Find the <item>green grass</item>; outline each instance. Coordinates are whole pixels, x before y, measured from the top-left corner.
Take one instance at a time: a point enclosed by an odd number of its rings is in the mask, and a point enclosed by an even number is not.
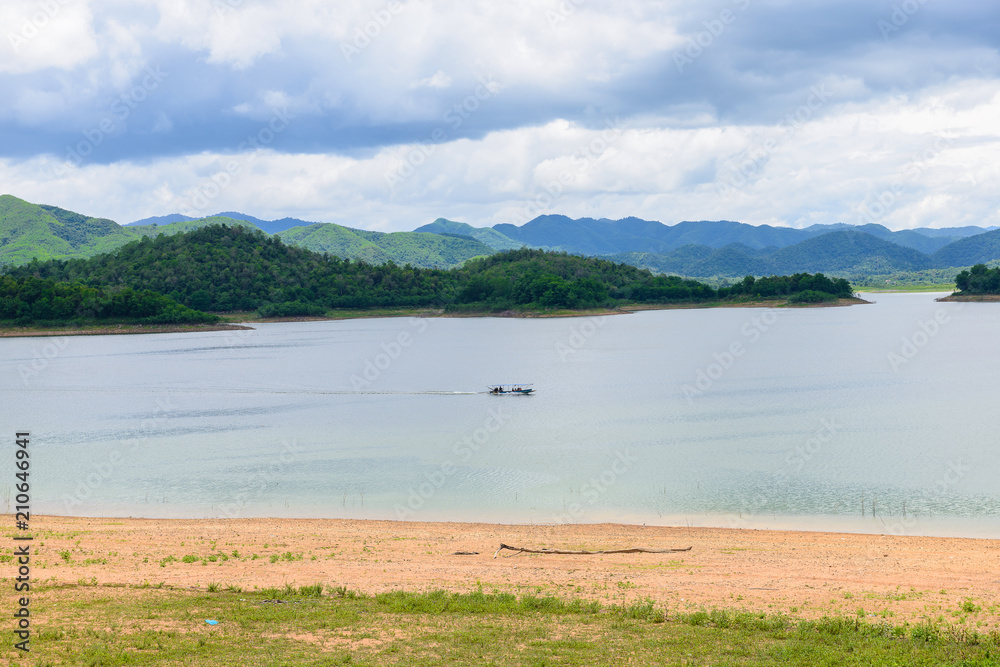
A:
[[[212,582],[209,591],[165,588],[43,587],[32,592],[32,652],[16,662],[25,665],[248,665],[672,665],[953,665],[977,666],[1000,665],[1000,633],[985,635],[939,623],[914,626],[877,624],[846,617],[803,620],[745,610],[705,609],[682,613],[649,600],[608,607],[594,601],[506,593],[395,592],[366,596],[338,586],[329,590],[318,584],[250,592]]]
[[[888,285],[884,287],[872,287],[854,286],[859,290],[863,292],[879,293],[912,292],[946,292],[950,293],[956,290],[955,282],[941,283]]]

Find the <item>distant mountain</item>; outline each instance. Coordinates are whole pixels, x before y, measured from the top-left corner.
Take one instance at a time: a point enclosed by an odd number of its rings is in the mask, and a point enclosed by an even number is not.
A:
[[[572,253],[588,255],[602,255],[625,252],[666,252],[686,243],[673,241],[674,229],[660,223],[631,218],[615,221],[604,219],[583,218],[575,220],[563,215],[542,215],[519,227],[508,224],[496,224],[493,229],[512,239],[534,247],[566,251]]]
[[[134,221],[130,223],[125,223],[125,227],[136,226],[171,224],[169,223],[188,221],[196,219],[179,213],[162,216],[156,216]]]
[[[834,225],[814,225],[803,231],[825,234],[835,231],[848,231],[863,232],[883,240],[902,246],[911,248],[927,254],[932,253],[954,240],[958,240],[958,236],[944,234],[932,237],[910,230],[905,230],[894,232],[881,225],[871,223],[857,226],[840,224]]]
[[[875,274],[919,270],[931,267],[935,263],[929,256],[913,249],[900,246],[863,232],[837,231],[810,238],[797,244],[767,251],[756,250],[740,244],[732,244],[716,249],[701,245],[687,245],[666,254],[644,253],[624,253],[606,256],[606,258],[661,272],[700,277],[740,277],[748,275],[782,275],[819,272],[841,275]]]
[[[519,227],[507,224],[494,225],[493,229],[510,238],[531,246],[563,250],[574,253],[604,255],[633,252],[666,253],[686,245],[705,245],[712,248],[722,248],[735,243],[757,250],[790,246],[808,239],[839,231],[857,231],[929,254],[968,234],[970,228],[957,228],[953,234],[950,230],[939,230],[933,235],[914,230],[892,231],[882,225],[872,224],[857,226],[844,224],[814,225],[804,229],[797,229],[764,225],[756,226],[730,221],[684,221],[671,226],[632,217],[619,220],[585,218],[573,219],[558,215],[543,215]]]
[[[390,261],[400,265],[407,264],[424,268],[448,268],[459,265],[473,257],[493,254],[494,249],[472,238],[417,232],[403,232],[385,233],[352,229],[329,223],[319,223],[305,227],[297,227],[277,234],[285,243],[345,258],[359,259],[374,264],[380,264]]]
[[[1000,259],[1000,230],[971,227],[893,231],[877,223],[858,226],[843,224],[815,225],[802,229],[750,225],[733,221],[685,221],[672,225],[631,217],[618,220],[542,215],[521,226],[502,224],[480,229],[466,223],[440,218],[411,232],[384,233],[354,229],[330,223],[313,223],[293,218],[268,221],[234,211],[197,219],[178,214],[149,218],[122,227],[110,220],[93,218],[52,206],[31,204],[8,194],[0,197],[0,264],[19,265],[36,258],[81,258],[112,250],[138,238],[177,234],[215,224],[252,228],[279,235],[286,244],[380,265],[390,261],[424,268],[457,266],[471,258],[523,247],[565,251],[571,254],[603,257],[662,272],[694,277],[733,277],[810,272],[838,273],[855,276],[928,269],[959,268]]]
[[[275,234],[296,227],[303,227],[320,223],[306,221],[294,218],[287,217],[277,220],[268,221],[244,214],[236,212],[222,212],[215,215],[253,223],[255,226],[269,234]]]
[[[465,223],[453,221],[438,217],[434,222],[417,228],[414,232],[423,232],[446,235],[461,236],[472,238],[496,250],[518,249],[524,247],[524,243],[514,240],[491,228],[477,228]]]
[[[456,266],[473,257],[492,254],[495,249],[470,237],[408,232],[384,233],[351,229],[330,223],[309,223],[291,218],[274,221],[265,221],[235,212],[195,219],[178,214],[141,220],[125,227],[110,220],[92,218],[52,206],[31,204],[10,195],[2,195],[0,199],[0,265],[20,265],[32,260],[84,258],[116,249],[131,241],[144,237],[169,236],[219,224],[257,229],[269,234],[279,233],[287,244],[379,265],[388,261],[427,268]],[[487,236],[503,237],[487,229]]]
[[[948,228],[917,228],[910,230],[926,236],[933,237],[947,236],[958,239],[980,234],[986,231],[991,231],[997,229],[996,225],[984,228],[972,226],[964,226],[966,227]]]
[[[225,217],[221,215],[175,222],[161,225],[147,225],[135,227],[129,227],[136,235],[154,238],[160,234],[173,235],[203,228],[210,225],[220,225],[237,226],[256,229],[256,225],[247,221]]]
[[[1000,259],[1000,229],[957,240],[949,245],[943,247],[933,254],[932,258],[936,266],[957,266],[965,267]]]
[[[816,272],[887,273],[898,271],[911,271],[931,268],[933,262],[926,254],[878,238],[866,232],[852,231],[840,231],[826,234],[775,251],[766,257],[776,273]]]
[[[298,226],[307,226],[315,223],[287,217],[279,220],[267,221],[242,213],[230,211],[214,214],[208,218],[226,218],[249,222],[266,233],[273,234]],[[196,218],[176,213],[168,215],[151,217],[129,223],[123,226],[134,227],[152,225],[163,225],[178,222],[191,221],[204,218]]]

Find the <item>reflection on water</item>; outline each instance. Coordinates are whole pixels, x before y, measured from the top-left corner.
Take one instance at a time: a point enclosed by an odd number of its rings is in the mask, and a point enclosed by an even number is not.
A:
[[[43,367],[27,373],[45,343],[39,339],[0,339],[7,428],[32,431],[34,511],[62,514],[156,516],[321,516],[524,522],[605,521],[735,526],[837,528],[882,532],[1000,536],[1000,470],[992,403],[999,379],[1000,305],[935,303],[932,295],[874,295],[875,305],[845,308],[673,310],[602,318],[538,319],[384,319],[259,325],[253,332],[71,337]],[[491,382],[534,381],[534,396],[493,396],[484,392]]]

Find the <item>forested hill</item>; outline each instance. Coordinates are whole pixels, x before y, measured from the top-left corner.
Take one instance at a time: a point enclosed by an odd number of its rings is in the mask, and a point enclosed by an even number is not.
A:
[[[247,227],[215,225],[180,234],[136,241],[111,252],[88,259],[36,261],[7,271],[13,276],[79,282],[90,287],[147,289],[166,295],[184,305],[198,310],[221,311],[260,309],[263,315],[321,314],[331,308],[360,308],[398,306],[441,307],[457,310],[486,310],[601,307],[626,302],[664,303],[702,301],[719,298],[721,293],[702,283],[671,276],[656,276],[644,269],[603,260],[537,250],[514,250],[470,261],[464,268],[445,270],[352,261],[286,245],[279,239]],[[814,290],[829,283],[832,291],[851,292],[846,280],[836,284],[824,278],[828,283],[795,283],[795,290]]]
[[[372,263],[410,263],[416,266],[446,268],[459,265],[470,258],[494,253],[495,248],[465,235],[404,232],[383,233],[350,228],[334,224],[311,224],[291,218],[270,222],[238,213],[226,213],[195,219],[180,215],[165,216],[141,225],[121,226],[110,220],[93,218],[52,206],[33,204],[9,195],[0,195],[0,265],[21,265],[36,257],[40,260],[85,258],[109,251],[140,238],[181,233],[214,224],[236,225],[278,233],[285,243],[346,258],[359,259]],[[502,237],[490,229],[486,236]],[[508,247],[521,247],[508,240]]]

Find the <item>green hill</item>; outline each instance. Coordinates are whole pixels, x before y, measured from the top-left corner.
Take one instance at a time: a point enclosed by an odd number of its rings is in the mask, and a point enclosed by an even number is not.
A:
[[[22,265],[32,260],[84,258],[113,250],[139,238],[178,234],[217,224],[259,230],[255,222],[219,215],[164,224],[121,226],[110,220],[93,218],[52,206],[31,204],[8,194],[0,197],[0,265]],[[473,257],[487,255],[495,251],[494,247],[464,236],[406,232],[384,233],[351,229],[339,225],[318,223],[279,232],[282,239],[289,244],[323,253],[380,264],[390,261],[428,268],[456,266]],[[502,246],[514,243],[491,230],[484,233]]]
[[[11,265],[22,264],[34,258],[44,259],[69,256],[89,256],[113,249],[138,237],[135,233],[110,220],[92,218],[52,206],[35,205],[10,195],[0,195],[0,265]]]
[[[129,287],[119,288],[92,288],[77,283],[61,282],[28,275],[20,277],[0,276],[0,323],[18,326],[56,326],[68,324],[78,325],[105,322],[124,322],[142,324],[214,323],[220,320],[218,316],[190,309],[159,293],[149,290],[135,290]]]
[[[8,268],[7,272],[16,278],[33,277],[64,282],[78,282],[93,288],[110,289],[125,288],[153,290],[195,310],[229,311],[270,308],[269,313],[291,315],[320,313],[330,308],[360,308],[384,306],[444,306],[459,288],[457,275],[441,270],[389,264],[375,265],[288,245],[248,224],[227,226],[217,224],[197,227],[191,231],[142,238],[104,254],[85,259],[52,260]],[[485,246],[467,239],[457,245],[434,235],[409,233],[401,243],[440,257],[441,248],[467,247],[472,251]],[[383,242],[394,235],[366,232]],[[387,253],[395,252],[389,240]],[[197,221],[178,223],[186,226]]]
[[[160,234],[169,235],[184,233],[212,225],[226,225],[232,227],[242,227],[255,230],[260,229],[254,224],[247,221],[220,216],[211,216],[187,221],[181,221],[160,225],[154,224],[124,228],[131,230],[135,237],[143,237],[154,238]]]
[[[715,276],[732,278],[752,275],[791,274],[805,272],[835,272],[840,275],[861,276],[906,271],[916,271],[930,268],[935,264],[930,257],[916,250],[879,239],[867,233],[848,231],[837,231],[814,237],[793,245],[773,250],[756,250],[740,244],[733,244],[717,249],[702,245],[686,245],[668,253],[623,253],[609,256],[610,259],[626,262],[660,272],[705,278]]]
[[[596,256],[662,273],[723,280],[745,276],[820,271],[856,278],[950,268],[958,269],[1000,259],[1000,230],[974,234],[977,227],[893,232],[880,225],[816,225],[802,230],[720,221],[683,222],[670,226],[633,217],[611,220],[545,215],[518,227],[506,224],[484,229],[442,218],[411,232],[386,233],[354,229],[330,223],[317,223],[285,229],[277,233],[285,244],[371,264],[392,263],[424,268],[450,268],[499,251],[530,247]],[[137,239],[185,233],[217,224],[257,231],[265,221],[238,213],[191,220],[124,227],[106,219],[93,218],[52,206],[31,204],[8,194],[0,197],[0,265],[17,266],[32,260],[84,258],[115,249]],[[298,221],[290,218],[266,223],[281,226]]]
[[[1000,230],[995,230],[954,241],[935,252],[932,257],[936,265],[942,267],[965,267],[1000,259]]]
[[[893,271],[910,271],[931,268],[933,263],[927,255],[911,248],[906,248],[862,232],[841,231],[828,233],[776,251],[765,257],[776,273],[808,272],[813,271],[864,273],[885,273]]]
[[[389,259],[373,242],[358,235],[355,230],[338,225],[320,223],[302,227],[296,227],[277,234],[287,244],[305,248],[320,253],[327,253],[342,258],[357,258],[372,263],[383,263]]]
[[[419,232],[402,232],[386,233],[353,229],[330,223],[323,223],[302,227],[297,227],[277,234],[286,243],[318,252],[327,253],[343,258],[357,259],[378,265],[389,261],[402,265],[408,264],[425,268],[448,268],[459,265],[473,257],[492,254],[494,249],[472,238],[449,236]]]
[[[266,305],[294,303],[326,307],[361,307],[382,305],[382,301],[419,306],[438,295],[434,285],[420,286],[434,274],[354,262],[288,245],[248,225],[211,225],[178,234],[147,237],[120,247],[116,251],[87,259],[53,260],[32,263],[7,270],[14,277],[32,276],[60,281],[77,281],[92,287],[127,287],[157,291],[193,309],[220,311],[256,309]],[[397,273],[394,285],[384,284],[385,273]]]
[[[105,254],[86,259],[37,261],[7,270],[13,278],[73,282],[99,290],[152,290],[192,309],[218,311],[259,309],[266,315],[319,314],[331,308],[360,308],[394,306],[428,306],[477,311],[596,307],[628,302],[668,303],[717,299],[717,292],[707,285],[671,276],[655,276],[648,271],[604,260],[536,250],[507,251],[472,260],[465,267],[446,270],[387,264],[378,266],[286,245],[278,238],[245,226],[210,225],[188,232],[140,239]],[[412,234],[405,242],[421,237],[434,235]]]

